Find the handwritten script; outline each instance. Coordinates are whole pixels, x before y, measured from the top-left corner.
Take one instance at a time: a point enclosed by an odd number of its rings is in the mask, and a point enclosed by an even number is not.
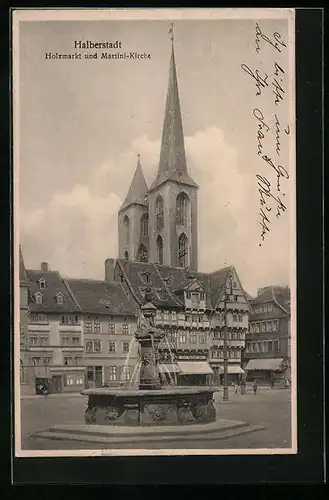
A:
[[[275,220],[281,217],[283,213],[287,211],[286,201],[285,184],[289,178],[288,168],[284,164],[282,151],[287,150],[290,131],[289,123],[284,123],[282,117],[282,107],[285,102],[288,84],[286,71],[283,61],[287,45],[282,34],[276,31],[272,33],[265,33],[260,24],[256,22],[254,31],[256,60],[260,59],[259,68],[245,63],[241,64],[242,71],[244,71],[255,91],[255,105],[252,110],[251,116],[255,129],[255,151],[260,170],[256,175],[256,186],[259,199],[259,213],[260,237],[259,246],[261,246],[272,227]]]

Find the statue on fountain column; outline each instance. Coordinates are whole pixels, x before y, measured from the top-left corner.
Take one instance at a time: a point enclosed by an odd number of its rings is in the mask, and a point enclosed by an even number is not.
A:
[[[156,308],[151,301],[151,294],[149,288],[145,295],[144,302],[140,311],[137,330],[134,336],[140,345],[141,367],[139,389],[160,389],[161,387],[160,377],[158,365],[158,346],[164,335],[163,330],[156,328],[154,319],[156,312]]]

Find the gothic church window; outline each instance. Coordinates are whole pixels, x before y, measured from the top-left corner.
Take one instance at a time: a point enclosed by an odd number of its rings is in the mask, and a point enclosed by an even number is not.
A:
[[[148,223],[149,219],[148,214],[144,214],[141,218],[141,236],[148,236]]]
[[[164,209],[163,198],[159,195],[156,200],[156,228],[159,229],[163,227],[164,223]]]
[[[183,233],[179,236],[178,243],[178,263],[179,267],[187,267],[188,265],[188,241],[187,236]]]
[[[183,192],[177,196],[176,203],[176,223],[179,225],[187,225],[189,217],[189,208],[190,204],[188,196]]]
[[[124,238],[125,244],[129,244],[129,242],[130,222],[128,217],[127,214],[124,218]]]
[[[163,263],[163,241],[160,235],[157,238],[156,242],[157,244],[157,260],[160,265],[164,264]]]

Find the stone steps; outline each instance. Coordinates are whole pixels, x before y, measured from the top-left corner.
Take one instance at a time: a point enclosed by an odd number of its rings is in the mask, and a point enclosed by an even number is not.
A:
[[[161,450],[161,443],[188,441],[204,442],[216,439],[225,439],[230,437],[257,431],[264,429],[266,427],[251,425],[245,422],[233,421],[221,421],[207,424],[180,426],[159,426],[150,428],[136,427],[102,426],[92,425],[88,426],[84,425],[76,426],[56,426],[50,429],[34,434],[32,437],[38,439],[76,441],[83,443],[93,443],[110,447],[115,444],[130,445],[134,448],[138,448],[138,443],[145,442],[159,443],[159,447]]]

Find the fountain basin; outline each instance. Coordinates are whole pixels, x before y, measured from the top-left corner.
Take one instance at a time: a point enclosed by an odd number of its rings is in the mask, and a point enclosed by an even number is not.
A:
[[[89,389],[82,391],[83,395],[88,396],[88,405],[84,415],[86,424],[102,425],[145,426],[205,424],[216,421],[216,412],[213,395],[219,389],[212,387],[176,387],[151,390],[129,389],[113,389],[109,388]]]

